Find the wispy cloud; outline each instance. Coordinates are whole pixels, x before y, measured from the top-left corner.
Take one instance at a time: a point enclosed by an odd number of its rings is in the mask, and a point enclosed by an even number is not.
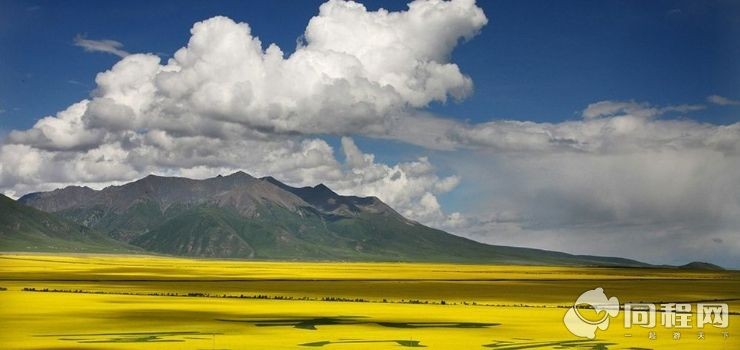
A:
[[[629,115],[642,118],[650,118],[669,113],[686,113],[707,108],[702,105],[695,105],[687,104],[658,107],[645,103],[640,103],[633,101],[613,101],[605,100],[588,105],[582,113],[583,119],[594,119],[604,117],[623,115]]]
[[[74,39],[74,44],[77,46],[82,47],[85,51],[90,52],[103,52],[113,54],[120,57],[126,57],[130,53],[122,49],[123,44],[119,42],[114,40],[106,39],[98,40],[88,39],[81,35],[77,35]]]
[[[82,86],[85,87],[89,88],[90,86],[90,85],[73,79],[69,79],[68,81],[67,79],[67,83],[74,85]]]
[[[723,106],[734,105],[740,105],[740,100],[735,100],[718,95],[712,95],[706,98],[711,103]]]

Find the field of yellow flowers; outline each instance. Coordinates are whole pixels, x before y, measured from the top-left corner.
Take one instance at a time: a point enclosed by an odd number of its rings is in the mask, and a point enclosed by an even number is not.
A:
[[[684,270],[386,263],[221,261],[141,256],[3,254],[0,263],[0,349],[397,349],[417,347],[440,349],[740,349],[740,273],[729,271],[688,271]],[[592,339],[575,337],[563,324],[563,316],[582,292],[599,287],[622,302],[683,303],[719,302],[729,304],[729,327],[721,328],[710,325],[698,329],[694,313],[690,328],[669,328],[661,324],[662,313],[658,313],[655,328],[624,328],[624,310],[611,320],[610,327]]]

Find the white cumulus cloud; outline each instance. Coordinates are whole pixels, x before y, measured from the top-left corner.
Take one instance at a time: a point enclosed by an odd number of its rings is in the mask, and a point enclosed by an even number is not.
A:
[[[165,62],[153,54],[129,54],[118,41],[75,37],[75,44],[89,51],[109,52],[123,58],[109,70],[98,74],[93,95],[52,116],[43,117],[31,129],[11,131],[0,149],[0,190],[15,194],[81,183],[98,187],[130,180],[151,173],[205,177],[242,168],[258,176],[271,175],[293,184],[306,185],[325,182],[340,192],[376,195],[410,217],[421,220],[437,220],[442,215],[435,194],[449,191],[458,183],[454,177],[438,178],[428,159],[389,165],[376,162],[371,154],[362,153],[348,137],[341,140],[347,163],[336,160],[332,147],[315,135],[337,134],[342,135],[384,133],[404,111],[423,107],[434,101],[463,98],[472,91],[472,82],[449,58],[457,43],[475,36],[488,19],[471,0],[436,1],[413,1],[405,12],[369,11],[360,3],[332,0],[320,6],[319,13],[308,23],[300,45],[288,56],[276,44],[264,45],[248,25],[225,17],[215,17],[194,24],[188,43]]]

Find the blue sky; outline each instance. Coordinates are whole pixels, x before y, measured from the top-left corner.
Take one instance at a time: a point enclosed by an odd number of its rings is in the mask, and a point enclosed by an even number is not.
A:
[[[0,1],[0,191],[12,196],[74,184],[102,187],[129,181],[153,173],[201,178],[238,170],[276,177],[297,186],[325,182],[340,193],[378,196],[403,214],[424,223],[488,243],[546,248],[584,254],[621,255],[662,264],[704,260],[740,267],[740,119],[740,4],[736,1],[496,1],[414,2],[410,9],[401,1],[363,1],[364,8],[347,2],[297,1]],[[263,43],[257,54],[247,49],[255,36]],[[282,58],[266,48],[271,42],[282,48]],[[101,72],[102,86],[94,80]],[[183,47],[183,56],[172,56]]]
[[[627,100],[650,101],[657,104],[686,103],[703,103],[707,96],[715,94],[738,98],[740,91],[740,3],[729,1],[559,1],[486,1],[479,3],[491,21],[476,38],[458,47],[454,53],[454,61],[475,81],[475,94],[461,103],[434,104],[431,110],[452,117],[480,121],[494,118],[542,121],[557,121],[574,118],[587,104],[601,100]],[[117,61],[117,57],[100,53],[90,54],[73,45],[74,36],[81,34],[91,39],[111,38],[122,43],[129,52],[152,52],[167,57],[186,43],[192,23],[217,15],[225,15],[250,24],[264,43],[276,42],[286,52],[293,50],[309,19],[316,14],[320,1],[132,1],[124,3],[89,1],[57,2],[1,1],[0,6],[0,76],[0,107],[6,111],[0,116],[0,126],[5,129],[28,128],[41,116],[52,114],[89,95],[96,74],[109,68]],[[709,110],[700,117],[709,123],[731,123],[739,107]],[[404,9],[406,4],[397,1],[366,1],[368,8]]]

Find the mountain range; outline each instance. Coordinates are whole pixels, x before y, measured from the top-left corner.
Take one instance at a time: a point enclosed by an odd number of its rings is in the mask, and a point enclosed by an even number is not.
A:
[[[86,187],[72,186],[48,192],[29,193],[16,201],[3,196],[0,201],[0,250],[147,252],[183,256],[218,258],[303,260],[467,262],[474,263],[582,265],[615,266],[650,266],[637,261],[619,258],[576,255],[537,249],[488,245],[425,226],[404,217],[378,198],[339,195],[323,184],[311,187],[291,187],[271,177],[255,178],[243,172],[200,180],[177,177],[149,176],[127,184],[96,190]]]

